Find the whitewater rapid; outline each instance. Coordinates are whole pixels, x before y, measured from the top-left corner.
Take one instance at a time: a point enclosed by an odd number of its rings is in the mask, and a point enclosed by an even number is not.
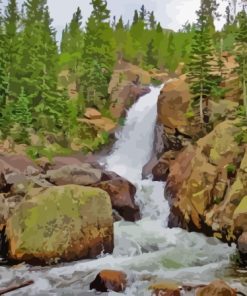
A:
[[[242,288],[240,282],[245,280],[239,274],[235,277],[232,273],[229,257],[234,253],[235,247],[231,248],[213,238],[208,238],[203,235],[195,233],[188,233],[181,229],[167,229],[167,222],[169,211],[168,204],[164,197],[164,184],[160,182],[154,182],[150,179],[142,180],[142,169],[149,159],[152,153],[154,130],[157,113],[157,100],[161,87],[151,87],[151,92],[137,101],[128,112],[124,127],[117,135],[117,140],[110,155],[102,161],[108,169],[115,172],[131,181],[137,187],[136,202],[140,207],[142,219],[135,223],[121,221],[114,223],[114,254],[101,256],[95,260],[83,260],[53,267],[40,268],[21,265],[14,268],[0,267],[0,286],[4,286],[15,281],[34,280],[34,285],[7,295],[31,295],[45,296],[49,295],[70,296],[84,296],[96,294],[89,290],[89,284],[102,268],[124,270],[128,275],[129,283],[126,292],[122,294],[112,292],[100,294],[107,295],[151,296],[151,292],[147,289],[151,282],[170,279],[183,283],[195,284],[200,283],[207,283],[217,278],[223,278],[236,287]]]

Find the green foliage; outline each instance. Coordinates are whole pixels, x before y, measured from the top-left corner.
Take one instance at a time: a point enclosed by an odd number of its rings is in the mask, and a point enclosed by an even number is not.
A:
[[[238,20],[238,28],[236,40],[237,44],[236,45],[236,59],[239,65],[237,69],[237,72],[240,78],[241,82],[242,89],[243,95],[243,99],[245,108],[246,118],[247,120],[247,14],[245,10],[243,8],[243,11],[239,13],[237,20]]]
[[[58,156],[66,156],[71,155],[72,151],[68,148],[65,148],[56,143],[52,144],[50,144],[45,147],[37,147],[31,146],[27,148],[27,155],[33,159],[36,159],[42,157],[46,157],[50,160],[52,160],[53,157]]]
[[[234,174],[235,173],[237,168],[236,169],[236,165],[232,164],[228,164],[226,168],[228,174]]]
[[[110,12],[107,8],[106,2],[101,0],[92,0],[93,11],[87,22],[85,34],[85,45],[82,52],[82,74],[80,83],[83,91],[83,95],[86,99],[86,106],[95,106],[100,109],[105,104],[104,100],[108,97],[108,85],[110,81],[115,61],[115,48],[114,44],[113,33],[109,23],[110,17]]]
[[[237,133],[235,137],[235,141],[240,145],[245,144],[247,144],[247,130],[242,130],[241,132]]]
[[[213,203],[219,205],[221,202],[222,200],[223,199],[217,196],[216,195],[213,199]]]
[[[191,59],[189,65],[189,75],[190,87],[192,95],[191,102],[191,107],[196,108],[199,106],[201,122],[204,123],[204,118],[203,114],[204,104],[205,100],[208,100],[211,93],[212,89],[216,84],[211,74],[212,70],[211,62],[213,59],[213,44],[211,30],[212,26],[211,22],[211,18],[209,18],[208,12],[209,6],[208,8],[207,2],[202,2],[200,10],[198,12],[198,20],[196,26],[195,34],[193,40],[191,55]],[[214,89],[215,92],[218,89]]]

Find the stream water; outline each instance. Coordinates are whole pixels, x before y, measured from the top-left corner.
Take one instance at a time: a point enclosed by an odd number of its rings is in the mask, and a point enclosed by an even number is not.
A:
[[[89,291],[89,283],[94,279],[97,272],[105,268],[123,270],[128,274],[129,286],[124,294],[110,292],[101,295],[113,295],[148,296],[152,295],[147,286],[152,282],[162,280],[173,280],[187,284],[207,283],[217,278],[222,278],[241,291],[247,291],[246,274],[234,271],[231,266],[229,258],[235,251],[235,247],[230,247],[213,238],[208,238],[203,235],[195,233],[189,233],[179,228],[171,229],[167,228],[167,220],[169,213],[168,204],[164,197],[164,183],[141,179],[142,168],[149,159],[152,152],[154,129],[157,112],[157,101],[160,89],[152,87],[150,93],[143,97],[129,110],[124,127],[117,135],[117,140],[111,154],[101,161],[111,170],[126,178],[136,185],[137,189],[136,200],[141,209],[142,219],[135,223],[121,221],[114,224],[115,247],[113,254],[102,256],[94,260],[83,260],[54,267],[39,268],[22,265],[10,268],[6,267],[0,267],[0,287],[7,286],[11,283],[16,283],[31,279],[36,282],[32,285],[7,295],[34,295],[43,296],[50,295],[79,296],[96,295]]]

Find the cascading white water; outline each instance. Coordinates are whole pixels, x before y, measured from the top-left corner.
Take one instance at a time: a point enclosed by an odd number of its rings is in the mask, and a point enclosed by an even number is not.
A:
[[[114,146],[112,154],[106,158],[106,165],[108,170],[113,171],[135,184],[137,188],[136,201],[139,206],[140,206],[143,218],[146,217],[157,219],[161,217],[165,222],[169,213],[169,208],[164,196],[164,185],[160,182],[153,182],[150,180],[142,180],[142,168],[150,158],[152,153],[154,137],[154,131],[157,114],[157,102],[160,91],[163,86],[159,87],[151,87],[151,92],[145,96],[139,99],[137,103],[132,106],[128,113],[123,130],[116,135],[118,140]]]
[[[169,213],[168,205],[164,197],[164,185],[160,182],[154,182],[150,180],[141,180],[142,166],[148,161],[152,151],[154,126],[156,118],[156,105],[160,88],[152,88],[151,93],[139,99],[137,103],[129,110],[125,125],[122,131],[117,135],[118,139],[111,154],[104,160],[109,169],[128,179],[135,184],[137,188],[136,201],[141,208],[142,219],[135,223],[121,221],[114,224],[115,245],[113,254],[102,257],[95,260],[83,260],[52,268],[30,270],[28,266],[24,265],[15,270],[0,266],[0,286],[15,280],[34,280],[34,285],[9,294],[17,296],[47,296],[51,295],[66,296],[90,296],[96,294],[89,291],[89,284],[94,278],[98,271],[102,269],[122,269],[129,275],[129,286],[123,295],[134,296],[150,296],[149,285],[151,280],[169,279],[196,284],[211,281],[218,275],[224,278],[224,273],[217,274],[229,264],[229,255],[234,252],[234,247],[230,248],[226,245],[213,238],[207,238],[201,234],[189,233],[181,229],[167,229],[165,222]],[[236,278],[226,278],[233,286],[243,288],[239,283],[241,277]],[[110,291],[109,295],[117,295]]]

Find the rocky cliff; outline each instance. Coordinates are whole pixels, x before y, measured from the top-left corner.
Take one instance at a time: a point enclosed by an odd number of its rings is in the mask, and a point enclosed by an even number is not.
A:
[[[246,235],[247,229],[247,210],[246,206],[247,186],[247,146],[239,137],[247,133],[246,127],[241,126],[237,113],[238,108],[242,103],[238,81],[238,77],[235,77],[230,70],[224,84],[227,90],[224,99],[217,101],[209,101],[209,123],[202,126],[196,116],[192,120],[188,115],[190,95],[189,86],[186,80],[186,74],[168,82],[160,94],[158,102],[158,108],[157,129],[162,133],[163,145],[163,153],[152,168],[154,180],[162,180],[166,182],[166,197],[168,198],[171,210],[169,221],[169,227],[181,227],[191,231],[199,231],[211,236],[212,235],[230,243],[235,242],[245,250],[242,254],[242,260],[246,261],[247,245]],[[230,59],[229,69],[233,66],[234,62]]]

